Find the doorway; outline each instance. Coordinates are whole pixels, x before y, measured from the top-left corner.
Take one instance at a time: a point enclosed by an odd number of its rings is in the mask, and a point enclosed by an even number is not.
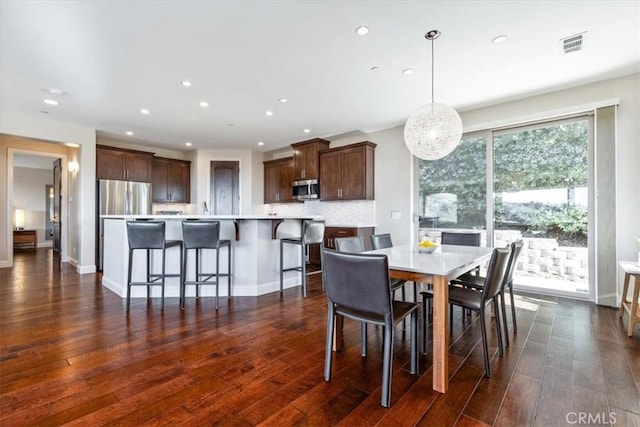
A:
[[[13,231],[16,226],[14,222],[14,213],[16,209],[24,210],[24,229],[35,229],[37,237],[37,247],[52,248],[53,238],[47,240],[46,236],[50,234],[50,224],[47,219],[47,203],[52,204],[53,200],[48,197],[49,192],[46,185],[53,185],[53,161],[61,158],[61,164],[66,165],[67,156],[60,152],[55,152],[55,148],[50,151],[39,151],[26,148],[18,148],[8,147],[7,160],[7,206],[8,220],[7,225],[6,258],[0,261],[0,267],[11,267],[13,263]],[[67,198],[66,194],[68,186],[66,173],[62,173],[60,177],[60,217],[64,219],[67,215]],[[62,262],[67,262],[67,232],[66,227],[61,230],[60,237],[60,256]]]
[[[211,161],[210,168],[210,184],[211,192],[210,196],[211,204],[211,213],[214,215],[239,215],[239,161]]]

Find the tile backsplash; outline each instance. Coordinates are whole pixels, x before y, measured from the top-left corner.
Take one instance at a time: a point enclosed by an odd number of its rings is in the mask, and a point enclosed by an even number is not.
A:
[[[338,201],[334,202],[306,201],[302,203],[272,204],[264,205],[264,214],[273,213],[283,215],[304,215],[323,216],[328,225],[356,225],[360,224],[371,225],[375,225],[375,201],[365,200],[360,201]]]
[[[201,212],[197,212],[197,208],[195,204],[190,204],[168,203],[152,203],[152,214],[160,214],[163,212],[180,212],[183,214],[198,214]]]

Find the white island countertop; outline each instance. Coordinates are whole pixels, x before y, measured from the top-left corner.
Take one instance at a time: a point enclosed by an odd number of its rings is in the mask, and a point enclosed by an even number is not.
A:
[[[290,215],[166,215],[104,215],[100,217],[104,222],[104,262],[102,280],[103,285],[122,297],[126,297],[129,248],[125,221],[142,220],[158,220],[166,222],[166,240],[182,240],[182,221],[186,219],[202,219],[220,221],[220,239],[231,240],[231,289],[232,295],[259,295],[280,290],[280,237],[300,236],[302,221],[312,219],[324,219],[320,216]],[[182,261],[179,250],[168,250],[166,254],[167,271],[173,273],[181,271]],[[135,281],[144,278],[146,270],[145,253],[137,251],[132,273]],[[295,266],[300,264],[300,251],[293,245],[286,245],[283,253],[285,266]],[[167,297],[178,297],[180,293],[180,281],[176,278],[169,278],[165,285]],[[284,288],[301,285],[300,273],[293,271],[284,273]],[[202,254],[201,263],[210,269],[215,256],[215,252],[210,251]],[[195,263],[192,258],[185,272],[187,280],[193,280]],[[146,297],[146,289],[135,287],[132,291],[133,298]],[[211,296],[215,287],[203,287],[201,296]],[[161,253],[154,253],[153,257],[155,266],[161,265]],[[225,266],[229,252],[222,251],[221,265]],[[187,288],[187,297],[194,296],[195,287],[191,286]],[[220,286],[221,296],[227,296],[227,287],[223,280],[224,286]],[[151,297],[160,297],[160,289],[151,289]]]
[[[300,220],[322,220],[323,216],[315,216],[311,215],[307,216],[301,215],[270,215],[266,214],[258,215],[213,215],[191,214],[168,215],[154,214],[152,215],[101,215],[101,218],[122,219],[132,220],[139,219],[200,219],[223,220],[279,220],[291,219]]]

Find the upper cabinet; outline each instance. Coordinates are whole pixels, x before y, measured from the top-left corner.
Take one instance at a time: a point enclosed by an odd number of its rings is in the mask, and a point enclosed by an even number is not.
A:
[[[320,153],[320,200],[357,200],[361,199],[374,200],[374,153],[376,144],[366,141],[363,142],[327,150]]]
[[[277,203],[294,202],[292,191],[292,184],[294,173],[294,160],[291,156],[287,158],[279,159],[263,162],[264,166],[264,203]]]
[[[123,180],[145,182],[151,182],[151,164],[154,153],[133,150],[102,146],[96,145],[96,179],[106,179]]]
[[[293,144],[292,143],[293,150],[294,180],[305,179],[319,179],[319,152],[328,149],[330,142],[319,138],[314,139]]]
[[[152,201],[156,203],[190,203],[190,162],[182,160],[154,157],[152,163]]]

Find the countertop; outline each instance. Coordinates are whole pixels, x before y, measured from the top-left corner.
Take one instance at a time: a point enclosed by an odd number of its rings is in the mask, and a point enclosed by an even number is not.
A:
[[[223,220],[274,220],[283,219],[281,220],[292,219],[297,220],[306,219],[323,220],[322,216],[302,215],[222,215],[206,215],[190,214],[186,215],[181,215],[101,215],[101,218],[110,219],[157,219],[170,220],[174,219],[178,220],[187,219],[200,219]]]
[[[326,224],[326,227],[341,228],[368,228],[372,227],[374,228],[378,226],[374,224],[358,223],[332,223],[330,224]]]

